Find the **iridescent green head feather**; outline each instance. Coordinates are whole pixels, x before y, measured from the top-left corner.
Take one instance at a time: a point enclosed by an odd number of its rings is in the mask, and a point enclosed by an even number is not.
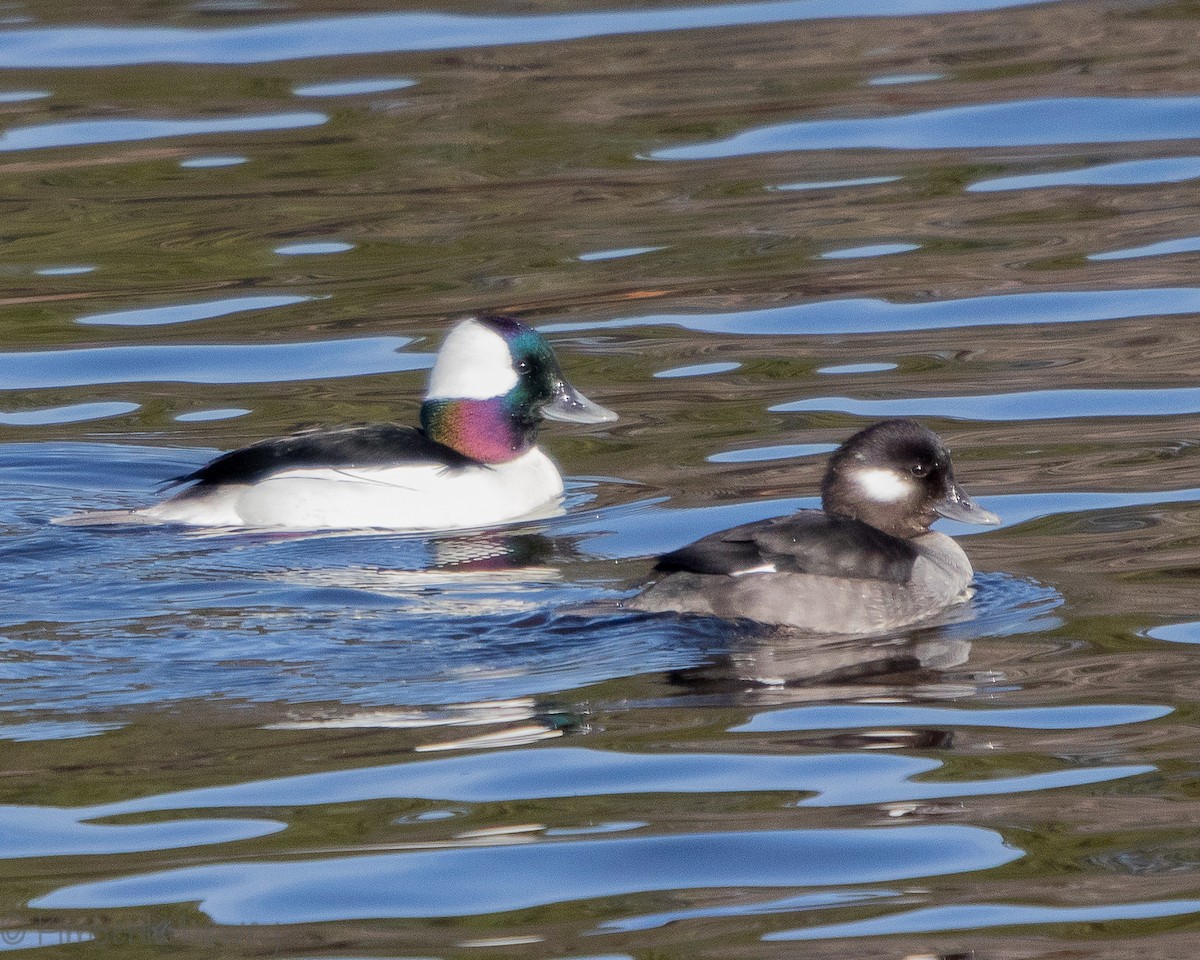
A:
[[[498,463],[516,458],[533,447],[542,417],[585,423],[611,422],[616,415],[590,402],[568,384],[548,343],[537,331],[513,318],[490,314],[459,323],[447,337],[435,362],[421,416],[427,436],[481,462]]]

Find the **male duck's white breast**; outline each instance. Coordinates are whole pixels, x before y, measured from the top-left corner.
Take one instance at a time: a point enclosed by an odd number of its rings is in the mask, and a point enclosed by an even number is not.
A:
[[[509,463],[451,468],[438,464],[369,468],[302,468],[273,474],[252,484],[231,484],[191,490],[143,512],[157,520],[204,526],[238,526],[304,529],[347,528],[380,528],[404,530],[432,530],[494,525],[533,514],[558,500],[563,491],[562,479],[551,460],[535,448]]]

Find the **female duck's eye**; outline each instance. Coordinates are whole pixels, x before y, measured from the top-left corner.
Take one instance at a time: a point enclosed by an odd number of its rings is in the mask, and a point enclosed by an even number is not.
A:
[[[921,478],[925,477],[929,473],[929,468],[926,464],[920,463],[910,466],[910,472],[914,477]]]

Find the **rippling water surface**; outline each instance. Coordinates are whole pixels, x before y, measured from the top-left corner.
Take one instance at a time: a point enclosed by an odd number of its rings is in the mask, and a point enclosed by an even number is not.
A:
[[[0,6],[0,571],[0,948],[37,956],[618,959],[765,958],[1195,958],[1200,927],[1200,782],[1197,764],[1200,620],[1200,84],[1197,5],[1183,0],[788,0],[690,5],[499,0],[440,6],[222,0],[84,5],[20,0]],[[161,483],[234,446],[316,424],[415,419],[426,370],[449,321],[481,308],[513,310],[547,332],[572,380],[622,419],[599,430],[546,429],[545,444],[570,477],[564,515],[487,533],[311,535],[59,527],[50,521],[80,509],[148,504]],[[980,570],[973,602],[918,630],[873,640],[803,640],[743,625],[619,613],[615,605],[662,552],[724,527],[811,506],[827,452],[861,425],[894,413],[920,417],[954,446],[959,477],[1005,524],[985,531],[949,524]]]

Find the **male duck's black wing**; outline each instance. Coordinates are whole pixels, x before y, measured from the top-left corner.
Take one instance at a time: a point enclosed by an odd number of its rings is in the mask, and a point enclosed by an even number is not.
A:
[[[193,482],[206,486],[225,484],[249,484],[284,470],[323,467],[333,468],[378,468],[409,465],[431,465],[451,469],[474,465],[478,462],[430,439],[421,430],[390,424],[370,424],[308,431],[281,438],[265,440],[224,454],[192,473],[171,479],[169,486]]]
[[[682,572],[736,576],[759,572],[798,573],[903,583],[910,579],[918,551],[910,542],[887,534],[858,520],[814,510],[800,512],[789,517],[753,523],[714,534],[659,558],[655,570],[662,573]]]

